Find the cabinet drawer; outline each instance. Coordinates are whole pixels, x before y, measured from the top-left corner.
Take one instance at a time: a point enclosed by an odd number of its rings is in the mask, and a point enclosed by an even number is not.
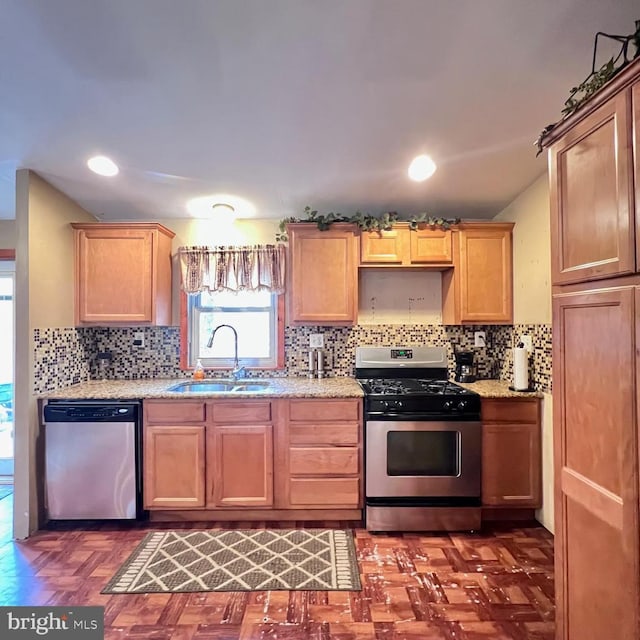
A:
[[[481,408],[482,422],[527,422],[532,423],[538,421],[539,405],[539,399],[482,399]]]
[[[359,508],[359,478],[292,478],[290,482],[290,505],[295,506],[309,505],[328,506],[346,506]]]
[[[219,423],[259,423],[271,421],[271,403],[267,401],[250,402],[222,401],[210,404],[210,409],[213,417],[213,421]]]
[[[331,399],[307,400],[294,400],[289,401],[289,418],[293,421],[310,421],[319,422],[342,421],[359,421],[359,409],[362,401],[358,399],[345,399],[335,400]]]
[[[357,474],[359,470],[359,450],[355,447],[291,447],[290,452],[290,459],[289,470],[292,475],[318,475]]]
[[[357,444],[359,441],[359,425],[356,423],[349,423],[332,425],[314,424],[311,423],[307,424],[290,424],[289,435],[289,444]]]
[[[195,422],[200,423],[205,421],[205,403],[196,401],[145,401],[143,404],[143,414],[147,423],[162,424],[169,424],[174,425],[184,423],[191,423]]]

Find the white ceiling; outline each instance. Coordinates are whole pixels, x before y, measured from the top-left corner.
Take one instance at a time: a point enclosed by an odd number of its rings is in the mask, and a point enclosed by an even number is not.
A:
[[[570,88],[583,80],[590,70],[594,32],[630,34],[640,11],[636,0],[247,0],[0,0],[0,217],[13,218],[15,168],[32,168],[100,219],[158,219],[188,216],[184,205],[189,198],[215,192],[232,193],[252,201],[260,218],[302,215],[304,205],[327,211],[380,213],[386,211],[467,217],[492,217],[547,169],[544,155],[536,159],[533,142],[544,125],[559,119]],[[421,184],[409,181],[405,173],[410,160],[420,152],[429,152],[440,167],[433,178]],[[117,178],[101,178],[88,171],[85,159],[98,152],[111,156],[122,168]]]

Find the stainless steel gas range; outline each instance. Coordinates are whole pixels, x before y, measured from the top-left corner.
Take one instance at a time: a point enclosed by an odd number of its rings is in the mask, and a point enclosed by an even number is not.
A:
[[[364,390],[366,527],[371,531],[470,530],[481,528],[481,447],[480,396],[449,381],[445,348],[436,347],[358,347],[356,351],[356,377]]]

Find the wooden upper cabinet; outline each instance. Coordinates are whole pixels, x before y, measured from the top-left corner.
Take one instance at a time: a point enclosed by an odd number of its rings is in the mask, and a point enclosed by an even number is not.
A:
[[[552,234],[552,284],[580,282],[635,272],[635,258],[632,150],[631,88],[622,91],[580,121],[549,148],[550,199]],[[637,134],[639,106],[635,103],[636,137]],[[635,101],[640,97],[637,85],[633,90]]]
[[[512,235],[513,223],[462,223],[453,235],[454,268],[443,273],[443,324],[475,323],[480,324],[511,324],[513,320],[513,294]]]
[[[374,266],[394,266],[398,267],[417,266],[430,266],[450,265],[452,261],[452,246],[451,231],[427,227],[411,230],[407,224],[399,223],[387,231],[380,231],[362,232],[360,238],[360,263],[361,267]]]
[[[150,325],[167,325],[171,323],[171,240],[175,234],[161,225],[152,223],[72,223],[75,236],[75,317],[77,325],[143,324]]]
[[[327,231],[320,231],[316,224],[304,223],[288,225],[289,246],[288,291],[289,313],[289,321],[293,324],[350,325],[356,323],[358,307],[358,270],[359,252],[357,226],[348,224],[335,224]]]

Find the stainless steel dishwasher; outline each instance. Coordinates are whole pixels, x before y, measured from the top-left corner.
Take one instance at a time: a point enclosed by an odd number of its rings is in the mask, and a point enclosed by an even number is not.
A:
[[[141,407],[140,402],[99,400],[75,401],[51,400],[44,406],[45,442],[45,478],[47,515],[50,520],[108,519],[137,519],[141,513],[140,425]]]

